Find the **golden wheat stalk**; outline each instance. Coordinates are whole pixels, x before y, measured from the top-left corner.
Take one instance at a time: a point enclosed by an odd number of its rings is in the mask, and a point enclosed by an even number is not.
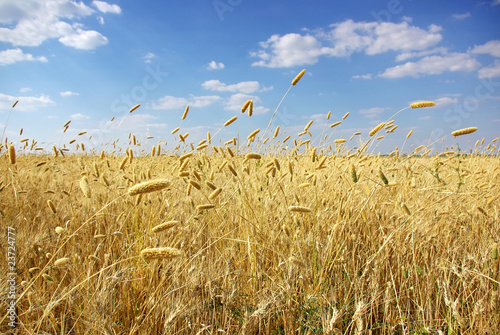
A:
[[[249,140],[255,137],[256,134],[260,132],[260,129],[256,129],[247,136],[247,140],[248,138]]]
[[[91,198],[91,190],[88,183],[88,179],[87,176],[83,176],[80,181],[80,187],[85,197],[90,198]]]
[[[222,188],[217,188],[209,195],[208,199],[211,200],[215,199],[222,191]]]
[[[342,118],[342,120],[343,120],[349,116],[350,112],[347,112],[347,114],[346,112]]]
[[[174,227],[179,224],[179,221],[173,220],[171,221],[165,222],[156,226],[152,228],[152,232],[157,233],[171,228]]]
[[[14,145],[12,143],[8,145],[8,151],[9,159],[11,164],[16,164],[16,154]]]
[[[129,113],[131,113],[136,110],[136,109],[140,107],[140,104],[138,104],[134,106],[129,110]]]
[[[304,132],[307,132],[311,125],[312,125],[313,121],[314,120],[310,120],[306,126],[304,128]]]
[[[435,102],[431,101],[422,101],[418,102],[415,102],[410,104],[410,107],[414,109],[417,108],[430,107],[435,106]]]
[[[165,259],[169,259],[177,257],[181,255],[182,253],[179,249],[168,247],[162,247],[158,248],[147,248],[141,251],[141,256],[146,260]]]
[[[245,155],[245,160],[253,159],[257,159],[257,160],[262,158],[262,156],[260,154],[256,153],[249,153]]]
[[[57,211],[55,206],[51,200],[47,200],[47,202],[48,206],[53,213],[56,214]]]
[[[54,264],[55,267],[61,267],[66,265],[68,265],[66,264],[70,262],[70,259],[66,257],[62,257],[64,258],[60,258],[55,261]]]
[[[215,208],[215,204],[201,204],[203,205],[199,205],[195,208],[197,208],[197,210],[206,210]]]
[[[289,211],[293,212],[297,212],[308,213],[313,211],[309,208],[304,206],[289,206],[288,209]]]
[[[233,117],[226,121],[223,126],[225,127],[233,123],[237,118],[237,116],[233,116]]]
[[[369,136],[372,136],[376,134],[380,129],[384,127],[385,123],[381,123],[375,127],[369,132]]]
[[[188,113],[189,109],[189,105],[187,106],[186,106],[185,110],[182,116],[181,120],[184,120],[186,117]]]
[[[244,104],[241,109],[241,113],[245,113],[245,112],[249,106],[252,102],[252,100],[247,100]]]
[[[294,79],[293,79],[291,84],[294,86],[297,84],[305,73],[306,71],[306,69],[303,69],[299,74],[298,73]]]
[[[453,131],[451,134],[455,137],[472,133],[476,131],[477,131],[478,128],[476,127],[467,127],[469,128],[465,128]]]
[[[171,134],[175,134],[176,132],[180,130],[180,127],[178,127],[174,129],[171,131]]]
[[[128,190],[128,194],[131,196],[139,194],[143,194],[157,191],[161,190],[170,186],[170,182],[166,179],[155,179],[157,180],[152,180],[140,183],[133,186]]]

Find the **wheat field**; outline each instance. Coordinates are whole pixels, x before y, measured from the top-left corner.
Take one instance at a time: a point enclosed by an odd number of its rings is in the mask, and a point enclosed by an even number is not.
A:
[[[456,148],[438,154],[423,146],[400,153],[397,148],[387,156],[372,154],[374,143],[390,136],[397,126],[393,121],[384,122],[365,135],[357,149],[347,147],[349,143],[328,135],[342,120],[328,120],[333,126],[320,134],[310,134],[310,123],[289,138],[277,127],[253,131],[247,138],[215,140],[216,133],[197,144],[188,144],[188,134],[174,128],[179,145],[170,151],[154,145],[147,153],[132,133],[125,153],[89,150],[82,146],[68,152],[69,144],[40,151],[27,140],[13,146],[5,141],[0,159],[1,226],[16,228],[16,297],[17,331],[24,334],[409,334],[494,334],[500,332],[500,282],[498,250],[500,231],[500,168],[496,139],[476,144],[474,152],[465,154]],[[7,324],[7,307],[2,307],[0,332],[15,333]],[[1,277],[7,273],[7,248],[2,247]],[[2,280],[2,306],[7,306],[7,282]],[[251,115],[252,101],[241,109]],[[454,134],[467,136],[471,129]],[[189,116],[187,107],[179,120]],[[413,108],[432,107],[424,103]],[[314,147],[316,135],[322,140]]]

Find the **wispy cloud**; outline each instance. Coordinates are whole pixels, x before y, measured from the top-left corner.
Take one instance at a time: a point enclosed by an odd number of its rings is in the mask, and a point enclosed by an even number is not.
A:
[[[273,89],[273,87],[266,88],[261,86],[258,81],[245,81],[234,84],[226,84],[218,80],[209,80],[202,83],[202,87],[205,89],[222,92],[239,92],[248,94],[253,93],[259,91],[265,91]]]
[[[64,97],[73,96],[79,96],[79,93],[70,91],[63,91],[65,92],[60,92],[60,96]]]
[[[378,115],[386,111],[386,109],[381,107],[375,107],[367,109],[362,109],[357,112],[363,115],[367,118],[373,118],[378,117]]]
[[[457,20],[463,20],[471,16],[470,12],[465,12],[467,13],[459,14],[452,14],[452,17]]]
[[[182,97],[168,96],[164,96],[152,105],[153,109],[158,110],[171,110],[180,109],[184,108],[189,105],[191,107],[206,107],[220,100],[222,98],[218,96],[191,96],[187,98]]]
[[[468,72],[473,71],[480,67],[480,63],[468,54],[464,53],[451,53],[442,56],[434,55],[425,57],[415,62],[407,62],[407,63],[386,69],[383,73],[379,74],[379,77],[388,78],[415,77],[419,77],[425,75],[431,75],[440,74],[444,72],[452,72],[461,71]]]
[[[75,113],[77,114],[71,114],[70,116],[71,120],[76,120],[89,119],[90,117],[86,115],[79,113]]]
[[[145,63],[151,63],[152,61],[152,59],[156,58],[156,55],[154,53],[150,52],[146,53],[142,58],[143,59]]]

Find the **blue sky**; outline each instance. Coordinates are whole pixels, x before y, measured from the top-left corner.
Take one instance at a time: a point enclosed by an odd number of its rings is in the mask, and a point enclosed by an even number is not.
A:
[[[315,120],[310,129],[313,141],[320,134],[331,134],[330,142],[338,138],[350,139],[354,131],[363,133],[344,145],[356,147],[372,128],[412,102],[423,100],[436,101],[436,107],[402,111],[396,118],[397,129],[380,141],[374,151],[385,153],[403,145],[407,133],[413,129],[413,134],[405,144],[405,149],[434,143],[433,148],[439,150],[458,144],[466,150],[485,137],[485,145],[500,134],[500,1],[421,1],[399,0],[377,1],[266,1],[230,0],[140,1],[0,0],[0,125],[2,132],[11,112],[5,136],[15,144],[22,138],[36,139],[41,147],[66,146],[72,150],[82,141],[89,148],[100,149],[104,143],[120,137],[119,144],[126,148],[128,133],[133,132],[146,152],[160,140],[171,148],[179,140],[169,132],[180,125],[182,133],[190,132],[187,142],[197,144],[210,131],[213,135],[226,120],[235,115],[240,119],[219,133],[213,142],[225,141],[235,136],[245,139],[250,130],[265,128],[294,76],[304,68],[308,71],[298,84],[292,87],[276,114],[272,126],[288,131],[277,139],[300,133],[309,120]],[[471,126],[479,127],[477,133],[454,139],[450,131]],[[249,127],[248,115],[239,111],[246,99],[254,100],[254,113]],[[333,130],[327,126],[341,119],[349,111],[349,116]],[[181,124],[181,116],[187,104],[191,107],[187,117]],[[68,119],[72,121],[66,133],[61,132]],[[129,115],[128,110],[138,103],[140,108]],[[333,112],[330,120],[326,120],[327,111]]]

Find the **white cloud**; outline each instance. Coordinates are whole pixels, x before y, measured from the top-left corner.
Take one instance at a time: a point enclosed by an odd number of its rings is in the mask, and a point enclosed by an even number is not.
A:
[[[25,88],[21,88],[20,91],[22,93],[28,92],[33,90],[32,89],[28,87],[23,87]]]
[[[430,25],[427,30],[411,25],[406,21],[400,23],[384,22],[355,22],[351,19],[343,22],[331,25],[329,31],[320,30],[303,35],[294,33],[283,35],[273,35],[266,41],[260,43],[261,50],[255,52],[251,52],[250,56],[260,58],[260,60],[253,63],[254,66],[277,67],[290,67],[317,63],[321,56],[347,57],[356,52],[363,52],[368,55],[373,55],[391,51],[398,51],[407,52],[415,50],[425,50],[441,42],[442,36],[439,32],[441,27],[434,25]]]
[[[434,74],[440,74],[447,71],[453,72],[460,71],[464,71],[469,72],[477,69],[481,65],[477,61],[468,54],[462,53],[452,53],[441,56],[435,55],[425,57],[415,62],[407,62],[407,63],[386,69],[383,73],[379,74],[379,77],[388,78],[398,78],[410,76],[413,77],[419,77],[423,75]]]
[[[307,65],[316,63],[319,57],[330,53],[331,48],[322,47],[321,42],[311,35],[307,35],[303,36],[295,33],[291,33],[283,36],[273,35],[265,42],[259,42],[262,49],[257,52],[251,52],[250,56],[259,58],[262,60],[252,63],[253,66],[262,66],[274,68],[279,67],[292,67],[298,65]]]
[[[364,75],[355,75],[351,78],[356,79],[372,79],[373,75],[371,74],[366,74]]]
[[[202,83],[202,87],[206,89],[222,92],[239,92],[248,94],[253,93],[259,91],[265,91],[273,89],[272,85],[270,88],[263,87],[262,88],[258,81],[245,81],[234,84],[229,85],[222,82],[218,80],[209,80]]]
[[[189,98],[170,96],[165,96],[161,98],[156,102],[152,104],[153,109],[160,110],[168,110],[183,109],[188,105],[191,107],[206,107],[212,104],[221,99],[221,97],[217,96],[190,96]]]
[[[0,110],[6,110],[10,109],[15,101],[19,99],[19,101],[15,108],[16,111],[35,111],[41,108],[45,107],[54,106],[55,102],[51,100],[49,96],[43,95],[43,94],[38,97],[32,96],[24,96],[16,97],[0,93]]]
[[[81,29],[77,29],[75,33],[64,36],[58,39],[61,43],[67,46],[73,47],[77,49],[91,50],[108,43],[108,39],[102,35],[98,32],[93,30],[87,31]]]
[[[447,53],[447,49],[443,47],[438,47],[432,49],[414,52],[405,52],[398,55],[397,54],[396,60],[397,62],[401,62],[411,58],[419,58],[430,55],[435,54],[445,54]]]
[[[102,16],[98,16],[97,19],[97,21],[100,23],[98,24],[104,25],[105,23],[104,18]]]
[[[422,116],[424,117],[419,117],[419,120],[430,120],[431,118],[431,116]]]
[[[149,52],[143,56],[143,58],[146,64],[147,63],[151,63],[151,60],[157,57],[156,56],[154,53],[150,52]]]
[[[89,119],[90,117],[86,115],[79,113],[75,114],[70,115],[70,119],[72,120],[76,120]]]
[[[8,65],[13,64],[17,62],[24,61],[32,61],[47,62],[47,58],[43,56],[38,57],[34,57],[34,56],[28,53],[28,54],[23,53],[22,49],[17,48],[15,49],[9,49],[4,51],[0,51],[0,66],[3,65]]]
[[[500,0],[494,0],[493,2],[492,0],[491,6],[495,6],[500,5]]]
[[[114,4],[108,4],[108,3],[104,1],[100,1],[94,0],[93,3],[93,4],[100,12],[105,13],[121,14],[121,9],[118,5]]]
[[[373,107],[375,108],[363,109],[359,110],[359,113],[363,115],[367,118],[373,118],[378,117],[381,113],[385,112],[385,108],[377,107]]]
[[[452,17],[457,20],[462,20],[467,18],[471,16],[470,12],[465,12],[467,13],[459,14],[452,14]]]
[[[478,77],[481,78],[487,78],[500,77],[500,60],[495,60],[494,65],[487,67],[480,68],[478,71]]]
[[[71,96],[78,96],[79,94],[80,93],[69,91],[63,91],[65,92],[60,92],[60,96],[64,97]]]
[[[253,100],[254,105],[253,112],[255,114],[263,114],[267,113],[270,109],[259,105],[261,103],[261,99],[259,97],[251,95],[241,93],[237,93],[232,95],[225,101],[224,105],[225,105],[224,109],[228,110],[241,112],[241,108],[247,100]]]
[[[218,70],[226,68],[224,64],[220,62],[218,64],[216,61],[212,61],[208,64],[207,69],[212,70]]]
[[[435,99],[434,102],[436,103],[436,107],[444,107],[454,105],[458,103],[458,96],[460,95],[455,95],[452,97],[448,96]]]
[[[93,49],[108,42],[107,38],[96,31],[90,30],[85,30],[83,25],[77,21],[93,14],[96,12],[81,1],[77,2],[72,0],[28,0],[24,1],[0,1],[0,23],[7,24],[7,27],[0,27],[0,42],[4,42],[9,43],[15,46],[38,46],[48,39],[57,39],[65,45],[80,49]]]
[[[476,54],[489,54],[492,56],[496,57],[500,57],[500,40],[492,40],[482,45],[476,46],[469,52]]]

